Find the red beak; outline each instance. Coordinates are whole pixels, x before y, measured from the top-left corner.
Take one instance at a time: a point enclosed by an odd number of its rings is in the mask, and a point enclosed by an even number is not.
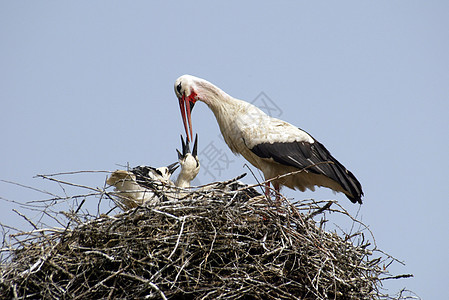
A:
[[[193,92],[190,96],[186,97],[182,94],[182,98],[179,99],[179,103],[183,122],[187,137],[187,141],[190,142],[193,135],[191,117],[191,110],[192,110],[196,100],[194,99],[195,95]]]

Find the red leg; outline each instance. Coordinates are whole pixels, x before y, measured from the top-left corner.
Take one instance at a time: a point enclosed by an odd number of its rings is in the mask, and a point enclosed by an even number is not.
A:
[[[269,199],[270,197],[270,182],[266,182],[265,185],[265,194]]]
[[[275,182],[273,182],[273,186],[276,192],[276,202],[277,204],[280,200],[280,187],[279,183]]]

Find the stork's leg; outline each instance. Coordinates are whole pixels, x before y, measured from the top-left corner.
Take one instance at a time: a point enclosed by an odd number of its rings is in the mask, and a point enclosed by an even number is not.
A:
[[[280,187],[279,183],[275,182],[273,182],[273,186],[276,192],[276,196],[275,200],[277,205],[281,204],[280,203]]]
[[[267,198],[270,198],[270,182],[266,182],[265,185],[265,194]]]

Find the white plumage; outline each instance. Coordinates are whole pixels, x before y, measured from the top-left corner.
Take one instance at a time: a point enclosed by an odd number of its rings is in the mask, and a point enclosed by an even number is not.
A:
[[[129,171],[123,170],[116,170],[107,179],[106,183],[115,187],[115,195],[126,208],[133,208],[144,203],[147,203],[153,205],[160,201],[160,191],[165,191],[173,184],[170,179],[172,174],[175,169],[174,164],[167,167],[156,168],[145,166],[139,166],[134,168]]]
[[[183,152],[181,153],[177,149],[179,162],[181,166],[180,174],[179,174],[177,179],[175,185],[180,188],[189,188],[191,183],[198,174],[200,169],[200,165],[199,160],[197,154],[197,137],[196,135],[194,145],[192,153],[191,151],[190,153],[189,142],[185,143],[181,135],[181,139]]]
[[[292,172],[304,170],[293,175],[273,180],[274,187],[278,192],[280,184],[291,188],[296,188],[302,191],[306,189],[314,190],[315,186],[327,187],[337,192],[343,192],[353,202],[360,202],[363,194],[361,186],[356,177],[334,158],[325,147],[306,132],[284,121],[269,116],[252,104],[232,97],[206,80],[189,75],[185,75],[178,78],[175,83],[175,92],[178,98],[185,129],[188,137],[192,135],[191,112],[197,100],[207,104],[214,114],[225,141],[233,153],[240,154],[253,165],[262,171],[266,180]]]
[[[122,170],[118,170],[112,173],[105,182],[115,188],[115,195],[123,205],[125,209],[133,208],[144,203],[151,205],[155,205],[164,199],[175,195],[179,196],[185,189],[189,188],[192,180],[196,177],[199,172],[200,168],[199,160],[197,154],[197,137],[195,140],[193,152],[191,153],[189,147],[189,142],[185,143],[181,136],[182,144],[182,154],[177,149],[178,155],[178,162],[165,167],[155,168],[147,166],[138,166],[128,171]],[[171,182],[171,176],[177,168],[178,163],[182,167],[175,183]]]

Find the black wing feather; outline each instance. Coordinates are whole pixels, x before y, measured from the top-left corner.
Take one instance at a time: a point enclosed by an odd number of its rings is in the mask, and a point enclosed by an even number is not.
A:
[[[363,194],[361,185],[354,175],[332,156],[328,150],[322,144],[315,140],[314,143],[302,142],[278,143],[264,143],[254,146],[250,151],[262,158],[271,158],[275,161],[281,164],[291,166],[299,169],[308,168],[305,170],[318,174],[324,175],[335,181],[342,186],[345,190],[353,196],[346,196],[354,203],[358,202],[362,203],[361,198]]]
[[[162,176],[161,172],[155,168],[150,166],[139,166],[130,170],[136,177],[136,181],[139,186],[152,190],[154,194],[158,197],[163,201],[166,201],[167,199],[166,195],[160,191],[161,187],[163,184],[161,182],[154,180],[153,179],[149,177],[149,172],[153,171]]]
[[[162,176],[162,173],[158,170],[157,169],[150,166],[139,166],[130,170],[136,177],[136,182],[142,187],[150,189],[156,192],[158,189],[158,185],[161,185],[156,182],[156,181],[149,177],[149,172],[153,171],[157,173],[158,175]]]

